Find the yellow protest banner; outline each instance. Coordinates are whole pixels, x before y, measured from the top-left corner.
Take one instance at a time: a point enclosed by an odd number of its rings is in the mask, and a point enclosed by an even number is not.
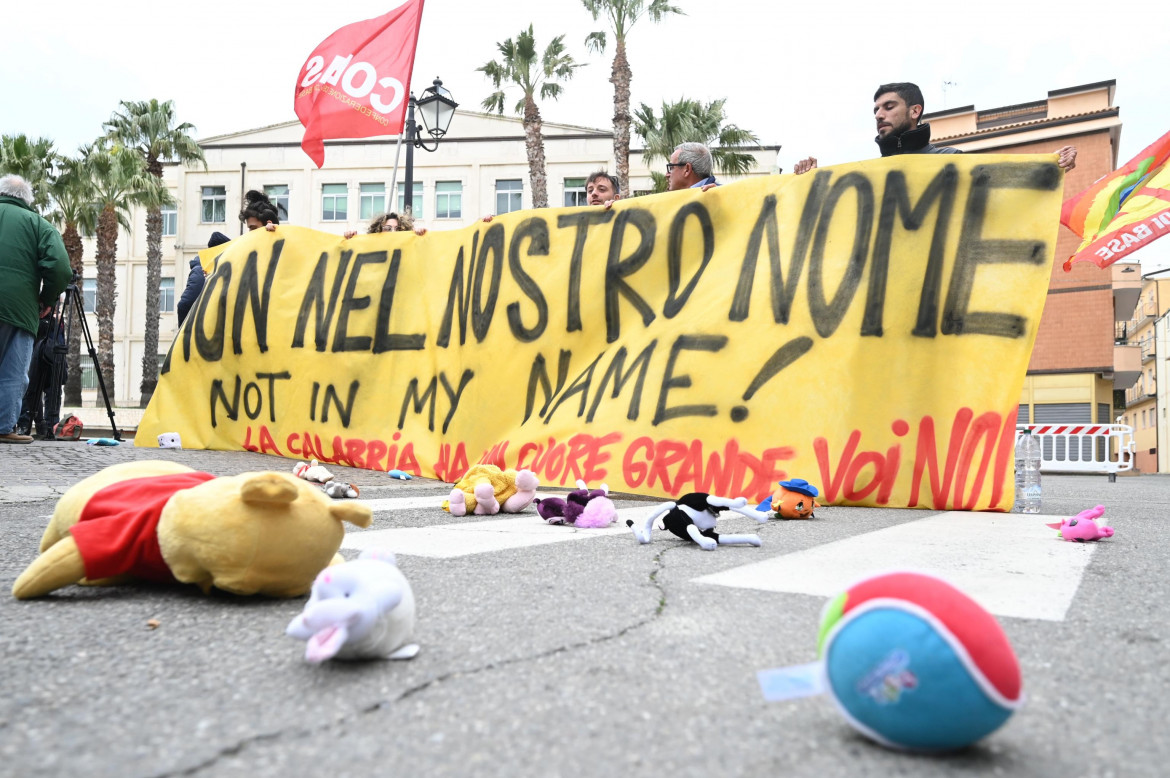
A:
[[[1062,175],[1051,156],[925,155],[892,158],[742,182],[703,193],[692,190],[620,201],[611,210],[589,207],[522,211],[452,232],[363,234],[350,240],[294,226],[252,232],[221,247],[201,297],[173,343],[135,442],[150,447],[162,432],[179,432],[185,448],[242,450],[455,480],[476,461],[534,470],[545,486],[608,483],[614,491],[670,496],[696,491],[761,500],[785,477],[803,477],[821,488],[823,503],[962,509],[1010,509],[1016,405],[1043,307],[1059,223]]]

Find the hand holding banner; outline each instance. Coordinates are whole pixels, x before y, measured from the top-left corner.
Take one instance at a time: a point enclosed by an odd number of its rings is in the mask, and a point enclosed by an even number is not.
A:
[[[342,27],[327,38],[309,56],[299,73],[294,93],[294,110],[306,129],[301,147],[319,168],[324,164],[324,139],[357,138],[397,134],[402,131],[424,0],[410,0],[383,16]]]

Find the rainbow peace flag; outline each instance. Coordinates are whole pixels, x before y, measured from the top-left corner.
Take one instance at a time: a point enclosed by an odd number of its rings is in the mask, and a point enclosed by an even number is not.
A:
[[[1063,203],[1061,222],[1084,239],[1077,250],[1064,264],[1064,270],[1069,272],[1074,261],[1091,261],[1103,269],[1139,248],[1170,232],[1170,132],[1168,132],[1119,169],[1097,180],[1090,188]]]

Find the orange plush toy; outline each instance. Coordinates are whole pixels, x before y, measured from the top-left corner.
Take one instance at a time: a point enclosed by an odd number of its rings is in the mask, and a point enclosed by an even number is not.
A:
[[[822,506],[813,499],[819,495],[818,489],[803,479],[790,479],[790,480],[778,482],[778,486],[774,493],[763,501],[757,510],[763,512],[772,512],[776,518],[793,519],[801,519],[814,518],[813,510]]]

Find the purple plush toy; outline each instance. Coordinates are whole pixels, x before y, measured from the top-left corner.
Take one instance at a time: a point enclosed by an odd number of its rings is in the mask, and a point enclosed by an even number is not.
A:
[[[535,499],[537,513],[550,524],[574,526],[580,528],[606,528],[616,519],[616,508],[608,496],[608,487],[603,483],[599,489],[589,490],[583,480],[577,480],[577,489],[568,493],[565,499],[557,497]]]
[[[1074,517],[1063,520],[1059,523],[1050,523],[1045,526],[1061,531],[1060,535],[1064,540],[1076,542],[1095,541],[1113,536],[1114,531],[1111,527],[1095,522],[1105,511],[1104,506],[1098,505],[1091,509],[1083,511]]]

